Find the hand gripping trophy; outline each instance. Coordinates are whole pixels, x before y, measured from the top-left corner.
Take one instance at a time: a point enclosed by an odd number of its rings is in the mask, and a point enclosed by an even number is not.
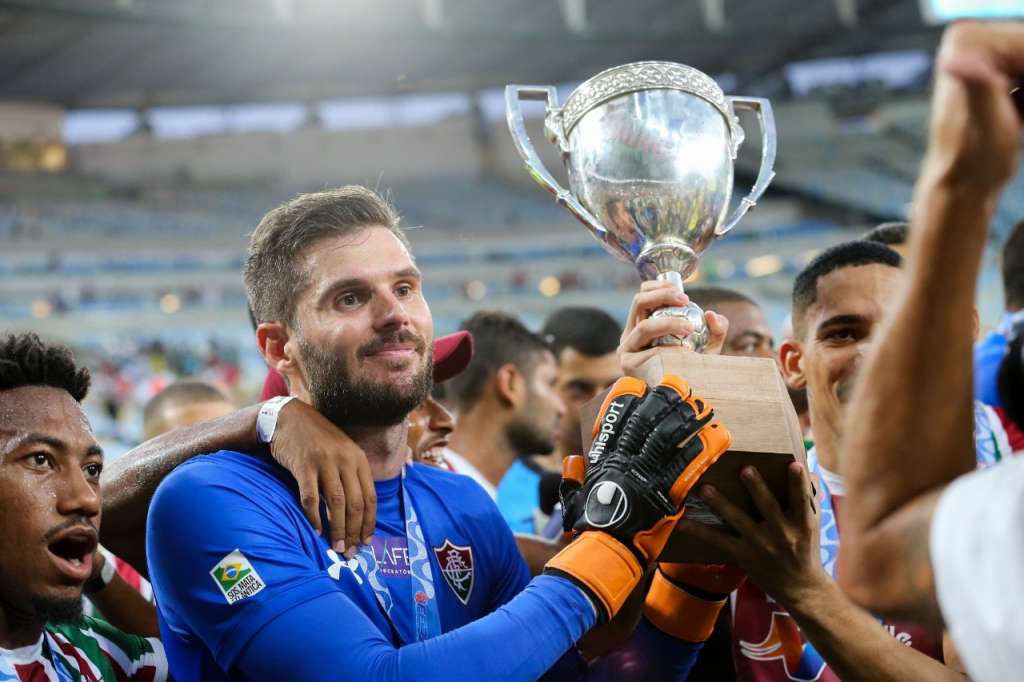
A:
[[[554,86],[506,86],[507,119],[513,141],[531,176],[569,210],[612,255],[634,265],[644,279],[666,279],[680,287],[697,266],[699,257],[711,242],[729,232],[758,201],[775,174],[776,137],[771,105],[765,98],[727,97],[711,77],[689,66],[667,62],[638,62],[607,69],[581,84],[559,108]],[[785,497],[785,464],[804,455],[799,427],[776,365],[772,360],[698,355],[709,339],[703,312],[692,302],[685,307],[661,309],[654,314],[684,316],[696,330],[686,338],[666,337],[660,343],[682,345],[699,352],[661,353],[640,368],[644,379],[657,381],[662,373],[679,373],[714,404],[717,412],[733,433],[734,447],[705,477],[737,502],[744,503],[747,497],[738,484],[738,469],[753,463],[781,497]],[[751,191],[727,217],[733,189],[734,161],[745,136],[735,113],[738,109],[755,112],[762,131],[760,171]],[[562,188],[542,163],[527,134],[521,108],[521,99],[546,101],[545,133],[560,151],[568,174],[570,189]],[[679,558],[704,560],[706,548],[699,548]],[[702,513],[696,501],[690,517]]]

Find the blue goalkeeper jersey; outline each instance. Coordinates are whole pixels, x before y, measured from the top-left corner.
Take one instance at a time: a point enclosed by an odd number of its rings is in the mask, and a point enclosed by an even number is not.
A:
[[[379,516],[370,550],[378,568],[371,574],[358,558],[347,561],[334,552],[303,516],[292,477],[268,457],[222,452],[193,459],[179,467],[162,483],[154,497],[147,522],[147,554],[158,607],[162,638],[173,677],[185,680],[319,679],[414,680],[422,681],[459,679],[534,680],[550,669],[558,679],[582,679],[588,675],[572,644],[596,622],[593,606],[580,589],[565,579],[543,575],[531,581],[511,533],[490,497],[471,479],[424,465],[407,466],[405,477],[376,482]],[[441,635],[417,642],[403,502],[412,504],[421,526],[432,574]],[[669,640],[660,646],[686,669],[697,647]],[[382,579],[395,601],[387,616],[369,581]]]

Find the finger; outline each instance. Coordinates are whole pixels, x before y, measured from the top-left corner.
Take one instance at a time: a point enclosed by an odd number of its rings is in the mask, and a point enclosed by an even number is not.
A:
[[[775,530],[782,531],[786,525],[786,519],[777,500],[756,468],[752,466],[745,466],[740,473],[740,479],[750,494],[759,513]]]
[[[641,321],[649,317],[652,312],[660,308],[674,306],[684,306],[689,303],[689,298],[682,290],[670,285],[650,289],[646,291],[642,291],[634,296],[624,332],[627,333]]]
[[[638,368],[645,362],[659,353],[670,350],[670,347],[657,346],[640,352],[620,354],[620,363],[622,372],[624,376],[637,376]]]
[[[346,550],[347,558],[352,558],[361,543],[363,526],[364,506],[361,483],[354,467],[342,465],[340,473],[342,485],[344,489],[346,522],[346,531],[345,536]]]
[[[357,457],[357,473],[362,492],[364,504],[363,522],[360,536],[364,544],[369,544],[375,528],[377,507],[376,491],[368,464],[364,457]]]
[[[701,497],[715,513],[743,538],[748,540],[757,536],[760,532],[758,525],[748,514],[723,496],[717,489],[710,485],[704,485],[699,491]]]
[[[706,355],[709,354],[720,354],[722,350],[729,328],[729,324],[728,319],[724,316],[711,311],[705,311],[705,319],[709,334],[708,342],[702,353]]]
[[[320,484],[327,511],[330,524],[330,539],[331,545],[338,553],[343,554],[348,548],[346,544],[346,510],[345,506],[346,498],[343,486],[335,466],[326,466],[320,473]]]
[[[320,499],[318,486],[316,476],[311,473],[296,478],[299,492],[299,497],[303,512],[307,519],[318,534],[322,532],[322,527],[320,511]]]
[[[620,347],[620,352],[638,352],[649,348],[659,339],[665,336],[678,336],[685,337],[690,335],[693,331],[693,325],[683,317],[665,316],[654,318],[648,318],[641,321],[626,335]]]
[[[792,462],[787,468],[789,487],[789,502],[788,513],[794,522],[804,525],[812,523],[812,519],[817,513],[813,491],[808,473],[805,467],[798,462]],[[816,519],[813,523],[817,523]]]
[[[677,524],[677,530],[705,543],[719,550],[729,557],[735,559],[741,555],[743,547],[743,542],[724,530],[704,523],[688,519],[684,516]]]

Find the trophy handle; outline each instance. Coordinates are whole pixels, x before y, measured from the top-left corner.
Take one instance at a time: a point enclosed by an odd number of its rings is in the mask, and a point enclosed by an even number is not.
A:
[[[762,133],[761,162],[758,176],[749,194],[741,200],[740,204],[730,216],[726,222],[715,231],[717,237],[723,236],[735,226],[758,201],[775,175],[773,170],[777,148],[777,136],[772,108],[770,102],[764,98],[728,97],[726,98],[734,117],[737,110],[747,110],[756,113],[759,125]]]
[[[570,191],[562,187],[546,168],[532,144],[527,133],[521,106],[521,99],[546,101],[546,127],[564,154],[566,147],[564,137],[557,121],[552,122],[551,117],[558,113],[556,89],[552,86],[533,86],[507,85],[505,91],[507,123],[515,146],[530,176],[539,184],[555,196],[557,202],[570,212],[602,242],[607,238],[607,232],[594,215],[580,203]]]

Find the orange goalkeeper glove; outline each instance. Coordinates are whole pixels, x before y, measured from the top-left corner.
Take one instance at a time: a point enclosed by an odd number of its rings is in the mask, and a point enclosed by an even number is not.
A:
[[[651,391],[642,380],[629,377],[618,380],[609,393],[595,421],[594,438],[581,481],[568,478],[563,481],[563,509],[566,527],[578,538],[546,564],[545,573],[566,577],[581,587],[593,601],[602,620],[613,617],[650,565],[661,553],[683,511],[683,501],[701,476],[727,449],[731,441],[727,428],[712,420],[712,407],[693,395],[685,381],[669,374]],[[579,471],[579,459],[566,462],[566,472]]]

